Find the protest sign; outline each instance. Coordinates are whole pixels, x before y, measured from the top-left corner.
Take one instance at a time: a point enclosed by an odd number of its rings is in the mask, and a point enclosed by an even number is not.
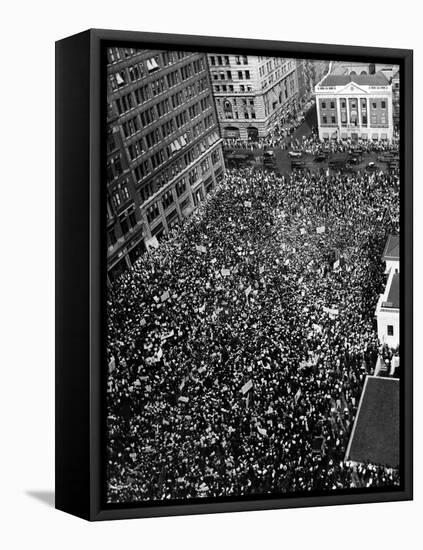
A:
[[[245,395],[248,391],[252,389],[253,385],[253,383],[251,379],[249,381],[242,386],[241,390],[240,390],[243,395]]]
[[[169,299],[170,298],[170,294],[169,291],[165,291],[161,296],[161,301],[163,302]]]

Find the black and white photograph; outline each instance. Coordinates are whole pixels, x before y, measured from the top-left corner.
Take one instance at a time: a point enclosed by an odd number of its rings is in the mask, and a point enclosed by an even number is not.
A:
[[[401,488],[400,231],[400,65],[359,60],[313,59],[218,52],[138,48],[108,45],[104,88],[107,98],[106,182],[107,274],[104,366],[105,494],[108,505],[321,495],[392,490]]]

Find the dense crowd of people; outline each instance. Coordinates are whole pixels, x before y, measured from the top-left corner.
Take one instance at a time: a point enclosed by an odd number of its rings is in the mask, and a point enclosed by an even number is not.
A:
[[[366,375],[373,372],[380,349],[374,322],[375,306],[384,284],[383,266],[380,258],[388,232],[399,233],[399,202],[396,176],[384,173],[328,176],[296,173],[284,176],[252,169],[228,171],[225,181],[198,210],[153,251],[146,254],[109,289],[107,350],[108,362],[107,406],[108,418],[108,502],[116,502],[316,491],[399,484],[397,471],[381,465],[355,466],[345,461],[345,451]]]

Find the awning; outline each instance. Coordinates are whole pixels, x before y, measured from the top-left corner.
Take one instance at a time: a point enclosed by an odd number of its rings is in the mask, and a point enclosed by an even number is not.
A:
[[[381,139],[383,140],[387,140],[387,135],[386,133],[382,133],[381,135]]]
[[[178,151],[180,148],[181,150],[181,146],[177,138],[174,142],[175,149]]]
[[[322,134],[324,140],[325,139],[329,139],[329,134],[326,132]]]
[[[152,59],[148,59],[146,63],[147,63],[147,69],[148,71],[152,71],[158,68],[160,68],[159,67],[155,59],[156,58],[150,58]]]
[[[348,137],[347,133],[342,133],[341,135],[341,139],[347,139]]]
[[[367,140],[368,139],[368,135],[366,134],[361,134],[361,138],[364,140]]]
[[[120,73],[116,73],[116,80],[118,85],[125,84],[125,82]]]
[[[181,145],[184,146],[187,144],[186,140],[184,136],[180,136],[180,139],[179,137]]]
[[[372,134],[372,139],[374,140],[378,140],[378,134]]]

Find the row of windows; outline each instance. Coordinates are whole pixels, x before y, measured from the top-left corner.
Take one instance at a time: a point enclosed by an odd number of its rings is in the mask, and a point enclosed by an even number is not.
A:
[[[165,51],[160,54],[157,54],[153,57],[139,62],[136,66],[141,72],[145,68],[151,69],[156,66],[152,62],[153,59],[158,68],[163,68],[178,62],[191,54],[190,52],[174,51]],[[112,47],[107,49],[107,55],[109,64],[117,63],[117,62],[128,59],[140,54],[140,51],[133,48],[124,48]]]
[[[178,181],[174,188],[178,199],[186,192],[187,188],[198,180],[198,168],[195,168],[185,177]],[[153,223],[160,215],[160,211],[159,200],[147,208],[146,215],[149,223]],[[162,195],[161,200],[163,211],[166,211],[169,207],[175,203],[175,197],[171,189],[170,189]],[[179,204],[181,212],[192,203],[189,196],[181,202]],[[212,189],[214,185],[213,179],[210,177],[206,182],[206,193],[209,193]],[[169,225],[170,220],[175,217],[179,219],[176,207],[166,219]],[[201,168],[204,174],[209,168],[209,160],[205,160],[202,164],[208,168]],[[194,197],[194,201],[203,199],[203,195],[202,191],[198,197]]]
[[[146,200],[159,189],[165,185],[188,166],[192,163],[219,139],[218,132],[214,132],[192,147],[173,161],[170,160],[174,153],[181,151],[181,140],[188,144],[188,137],[186,134],[178,138],[179,142],[179,146],[176,150],[172,150],[176,146],[174,142],[161,149],[150,158],[144,160],[135,167],[134,172],[134,176],[139,183],[158,166],[168,160],[167,166],[163,167],[154,182],[150,182],[142,187],[140,191],[140,196],[142,201]]]
[[[225,85],[214,85],[214,91],[218,93],[223,92],[229,92],[231,93],[236,91],[243,92],[249,92],[253,91],[253,89],[251,85],[240,85],[235,87],[234,85],[229,85],[223,84]]]
[[[211,106],[211,102],[210,97],[206,97],[178,114],[136,141],[131,143],[128,147],[129,158],[133,160],[146,151],[154,146],[177,130],[185,126],[188,122],[202,114]],[[131,119],[126,121],[122,126],[125,137],[129,137],[137,133],[140,129],[140,125],[137,117]],[[212,112],[196,125],[193,134],[193,138],[197,137],[214,123],[214,117]],[[142,121],[147,122],[146,126],[153,121],[152,117],[152,109],[148,109],[142,113]],[[191,133],[188,129],[188,141],[191,141]],[[163,105],[163,109],[168,108]]]
[[[213,73],[213,80],[226,80],[224,79],[232,80],[232,71],[228,70],[225,72],[226,71],[217,72]],[[236,72],[238,79],[243,80],[245,74],[245,79],[250,79],[250,72],[251,71],[248,70],[244,71],[238,71]]]
[[[163,77],[151,84],[151,88],[147,85],[143,85],[135,90],[116,99],[115,103],[118,114],[122,115],[138,105],[141,105],[159,93],[163,84]],[[171,106],[175,108],[199,94],[203,92],[207,87],[207,78],[205,76],[194,84],[190,84],[181,90],[171,96]],[[170,110],[169,98],[167,98],[156,104],[156,108],[158,117],[162,116]]]
[[[379,118],[376,114],[371,114],[370,121],[371,125],[378,125],[376,124],[384,125],[388,124],[386,115],[382,114]],[[326,116],[328,115],[322,115],[322,124],[329,124],[329,119],[331,124],[336,124],[337,119],[336,115]],[[357,114],[350,116],[350,123],[357,125],[359,124],[359,120]],[[341,124],[347,124],[348,121],[346,113],[341,113]],[[363,126],[367,125],[368,121],[367,115],[361,115],[361,123]]]
[[[387,109],[387,104],[386,100],[382,100],[372,99],[371,102],[371,106],[374,110],[378,108],[378,104],[381,109]],[[336,101],[321,101],[321,108],[324,109],[330,108],[331,110],[336,108]],[[350,100],[350,106],[353,110],[357,108],[357,102],[354,100]],[[340,99],[340,108],[346,108],[346,99]],[[367,108],[367,99],[361,99],[361,104],[362,108]]]
[[[259,67],[259,76],[262,77],[271,72],[277,69],[275,74],[277,78],[290,71],[294,68],[294,60],[287,60],[284,58],[272,58],[266,62],[266,64]]]
[[[134,205],[133,205],[119,215],[118,221],[112,229],[108,233],[109,240],[109,244],[113,246],[117,242],[116,231],[117,227],[120,227],[121,232],[124,236],[133,228],[137,225],[137,222]]]
[[[110,182],[119,177],[124,171],[122,162],[122,158],[120,152],[119,152],[114,155],[108,159],[106,167],[107,177],[107,182]]]
[[[193,62],[189,62],[181,67],[151,82],[151,88],[154,96],[161,94],[166,89],[171,88],[197,74],[204,70],[203,58],[199,58]],[[143,76],[144,72],[140,70],[140,64],[135,66],[124,68],[116,72],[109,75],[109,80],[112,90],[117,90],[124,87],[130,83],[137,81]],[[150,72],[158,71],[159,67],[155,61],[154,68]]]
[[[230,57],[227,55],[210,55],[209,57],[210,63],[212,66],[221,65],[230,65]],[[248,57],[246,56],[235,56],[234,59],[235,59],[235,63],[239,65],[242,63],[243,64],[248,64]]]

